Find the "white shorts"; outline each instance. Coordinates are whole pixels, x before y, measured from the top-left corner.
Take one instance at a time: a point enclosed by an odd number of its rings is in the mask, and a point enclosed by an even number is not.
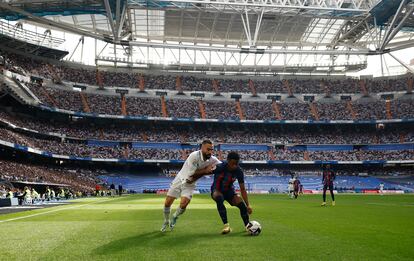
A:
[[[167,193],[167,197],[168,196],[176,198],[185,197],[189,199],[191,199],[195,189],[196,185],[194,184],[182,183],[182,182],[179,178],[175,178],[177,179],[174,179]]]

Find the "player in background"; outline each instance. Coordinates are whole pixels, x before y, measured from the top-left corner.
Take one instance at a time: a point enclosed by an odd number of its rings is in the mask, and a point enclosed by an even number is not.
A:
[[[384,195],[384,184],[382,181],[379,186],[379,189],[380,195]]]
[[[323,183],[323,204],[322,202],[321,206],[326,206],[326,190],[329,189],[332,199],[332,205],[335,206],[335,200],[333,190],[333,182],[335,179],[335,174],[331,169],[329,164],[326,164],[323,171],[322,185]]]
[[[179,216],[183,214],[191,200],[196,186],[196,180],[191,177],[195,174],[200,175],[206,175],[211,174],[217,164],[221,163],[216,157],[212,156],[213,150],[213,143],[209,140],[204,140],[201,145],[201,149],[193,152],[188,156],[181,169],[172,182],[166,196],[163,212],[164,216],[164,222],[160,231],[165,232],[168,226],[173,230]],[[176,198],[180,198],[180,205],[170,219],[171,206]]]
[[[227,212],[223,201],[225,200],[232,206],[236,206],[240,211],[240,215],[246,229],[249,222],[249,216],[252,212],[252,209],[249,204],[247,193],[244,182],[244,175],[242,170],[239,166],[240,157],[238,153],[234,152],[230,152],[227,157],[227,161],[217,166],[217,167],[213,172],[214,176],[214,180],[211,187],[211,195],[216,203],[218,212],[224,225],[224,227],[221,233],[226,234],[231,232],[231,229],[227,219]],[[234,183],[237,179],[241,193],[241,197],[235,192]]]
[[[294,182],[293,180],[294,194],[295,199],[297,199],[299,193],[300,187],[301,184],[299,179],[297,178],[299,177],[295,177]]]
[[[294,195],[294,183],[295,179],[293,175],[294,174],[291,174],[291,178],[289,179],[288,186],[288,193],[289,197],[293,199]]]

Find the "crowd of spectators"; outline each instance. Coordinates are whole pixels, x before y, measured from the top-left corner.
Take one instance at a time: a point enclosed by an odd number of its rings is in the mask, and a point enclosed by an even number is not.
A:
[[[315,120],[315,118],[311,111],[310,106],[308,103],[283,103],[285,104],[280,104],[280,111],[282,119],[287,120]]]
[[[126,106],[127,114],[133,116],[143,116],[158,117],[162,117],[161,100],[158,98],[146,98],[130,97],[126,97]],[[108,114],[112,114],[109,112],[105,113]],[[119,97],[118,100],[120,100]]]
[[[377,130],[373,131],[361,130],[318,130],[312,131],[298,128],[294,131],[287,130],[283,131],[271,128],[261,128],[237,129],[231,128],[217,129],[213,128],[209,129],[195,129],[172,127],[163,128],[148,127],[146,128],[139,125],[118,125],[114,124],[102,125],[92,125],[86,122],[66,122],[52,121],[36,118],[31,118],[25,115],[13,115],[0,110],[0,120],[6,123],[10,123],[18,127],[29,129],[28,133],[35,131],[45,134],[50,133],[67,138],[98,140],[106,140],[132,142],[167,142],[198,143],[207,138],[219,143],[269,144],[271,143],[282,144],[372,144],[391,143],[414,142],[414,132],[409,130]],[[9,140],[17,141],[13,138],[14,132],[7,132],[11,136]],[[0,132],[6,132],[3,128]]]
[[[41,139],[18,133],[12,132],[11,130],[0,128],[0,139],[14,143],[35,148],[55,154],[82,157],[105,158],[112,158],[159,160],[185,160],[189,151],[174,149],[136,148],[130,145],[124,145],[110,146],[105,144],[97,145],[88,145],[84,143],[77,143],[53,140]],[[239,151],[245,161],[270,160],[289,160],[293,161],[310,160],[341,160],[345,161],[352,160],[412,160],[414,155],[414,150],[384,151],[370,151],[364,150],[342,151],[310,151],[305,153],[304,151],[296,151],[291,149],[275,147],[270,151],[261,151],[257,150]],[[226,158],[227,150],[216,151],[222,158]],[[273,147],[269,146],[269,149]]]
[[[237,111],[235,102],[225,101],[204,101],[205,108],[206,118],[211,119],[227,119],[236,120],[240,119],[240,116]]]
[[[391,102],[391,113],[393,118],[397,118],[401,119],[408,118],[414,118],[414,100],[396,100]]]
[[[51,166],[34,165],[25,163],[21,163],[10,161],[0,160],[0,179],[10,182],[21,182],[44,183],[66,185],[78,191],[85,192],[89,192],[94,190],[95,186],[99,181],[98,176],[101,172],[96,170],[63,168]]]
[[[414,150],[385,151],[360,150],[354,150],[352,151],[315,151],[309,152],[309,156],[310,160],[320,160],[324,161],[328,160],[349,161],[377,160],[385,160],[389,161],[394,160],[414,160]]]
[[[156,149],[148,148],[134,148],[128,145],[110,146],[98,146],[88,145],[84,143],[76,143],[65,141],[61,141],[35,138],[27,135],[16,133],[6,129],[0,128],[0,140],[11,142],[17,144],[34,148],[51,153],[61,155],[66,155],[80,157],[107,158],[116,159],[120,158],[127,159],[145,159],[149,160],[154,159],[162,160],[167,159],[185,159],[186,155],[179,150]]]
[[[304,153],[303,151],[299,151],[286,149],[277,148],[273,148],[273,158],[269,158],[272,160],[282,160],[297,161],[301,161],[305,160],[304,157]]]
[[[408,118],[414,118],[414,100],[401,100],[396,99],[391,101],[389,115],[387,115],[386,101],[381,100],[377,101],[355,102],[348,104],[342,101],[328,103],[318,102],[313,103],[301,102],[289,103],[283,102],[275,104],[279,108],[281,120],[316,120],[319,116],[319,120],[378,120],[391,118],[395,119]],[[82,103],[82,99],[79,93],[72,91],[66,91],[54,88],[45,87],[38,85],[30,84],[28,85],[44,104],[57,107],[63,109],[75,111],[85,111]],[[126,96],[126,114],[133,116],[142,116],[163,117],[162,106],[162,102],[160,98],[146,98],[130,96]],[[92,113],[96,113],[112,115],[122,115],[121,95],[103,95],[84,93],[84,96]],[[237,108],[237,102],[225,100],[203,100],[202,102],[206,115],[206,119],[240,119],[240,114]],[[249,120],[273,120],[278,119],[275,109],[270,101],[240,101],[242,115]],[[202,118],[199,101],[192,99],[166,99],[167,117]],[[314,104],[316,112],[311,109]]]
[[[238,151],[238,153],[243,161],[257,161],[270,160],[269,153],[268,151],[260,151],[248,150],[244,150],[242,151]],[[221,155],[221,159],[225,159],[227,158],[227,154],[231,151],[222,151]]]
[[[109,86],[138,88],[141,76],[143,77],[145,88],[150,89],[162,89],[177,90],[177,75],[158,75],[146,74],[144,75],[133,72],[126,72],[118,70],[110,70],[100,71],[100,77],[97,77],[96,69],[65,64],[63,61],[58,65],[54,65],[38,60],[33,59],[23,56],[0,51],[0,52],[6,59],[6,68],[22,74],[31,74],[51,79],[58,79],[78,83],[93,85],[97,85],[97,78],[100,78],[102,86]],[[361,93],[362,91],[358,79],[343,79],[339,80],[323,79],[288,79],[286,85],[282,80],[272,79],[270,76],[263,80],[253,80],[256,91],[260,93],[289,93],[288,86],[293,93]],[[368,92],[376,92],[403,91],[407,90],[407,77],[404,76],[398,79],[380,79],[366,80],[366,88]],[[181,89],[192,91],[215,91],[213,87],[213,79],[205,77],[185,76],[179,76],[181,79]],[[217,79],[218,92],[237,92],[248,93],[252,91],[249,85],[249,80],[231,79]]]
[[[370,120],[387,119],[386,105],[384,101],[374,101],[376,102],[360,103],[355,103],[353,104],[353,108],[357,116],[357,119],[364,120]],[[410,113],[413,115],[414,111]],[[399,119],[399,116],[395,117]]]
[[[347,104],[344,102],[339,102],[335,103],[316,103],[317,112],[319,117],[319,120],[353,120],[352,113],[347,107]]]
[[[277,117],[272,107],[272,103],[270,102],[241,102],[241,107],[244,114],[245,119],[250,120],[277,120]]]
[[[169,117],[186,118],[201,118],[200,112],[199,105],[198,101],[191,99],[169,99],[166,101],[166,105]]]

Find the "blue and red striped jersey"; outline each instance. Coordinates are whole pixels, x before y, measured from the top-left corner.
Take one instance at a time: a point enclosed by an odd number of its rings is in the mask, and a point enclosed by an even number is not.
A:
[[[213,190],[211,191],[216,190],[221,192],[234,189],[234,182],[237,180],[239,184],[243,184],[244,182],[244,175],[242,170],[240,167],[233,171],[229,171],[227,167],[227,162],[222,162],[224,163],[219,164],[213,172],[214,176],[214,180],[211,189]]]

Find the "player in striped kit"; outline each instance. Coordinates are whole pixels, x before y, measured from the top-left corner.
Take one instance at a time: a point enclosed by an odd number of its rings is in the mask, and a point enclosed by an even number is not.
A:
[[[329,187],[329,189],[332,199],[332,205],[335,206],[335,199],[333,191],[333,187],[334,187],[333,183],[335,179],[335,174],[331,169],[329,164],[327,164],[324,168],[322,181],[323,187],[323,204],[322,202],[321,206],[326,206],[326,191]]]

